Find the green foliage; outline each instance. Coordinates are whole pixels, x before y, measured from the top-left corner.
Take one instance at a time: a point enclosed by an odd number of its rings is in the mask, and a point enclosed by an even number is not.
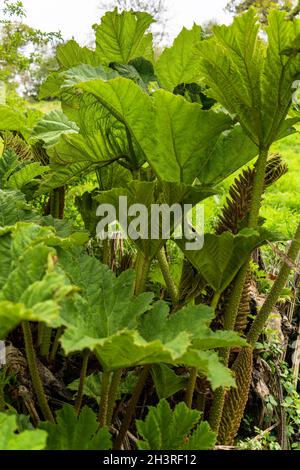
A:
[[[234,19],[233,25],[229,27],[222,26],[214,28],[214,36],[198,46],[202,58],[201,63],[201,71],[207,84],[211,88],[210,95],[221,103],[231,113],[235,115],[246,133],[256,145],[262,148],[268,148],[278,137],[291,104],[291,94],[285,91],[291,89],[293,83],[297,77],[299,68],[299,56],[295,55],[288,57],[284,55],[284,50],[291,45],[299,33],[299,21],[286,22],[284,13],[272,11],[269,16],[269,24],[267,28],[268,43],[259,37],[259,26],[253,9],[241,16]]]
[[[235,315],[239,289],[230,287],[250,258],[253,251],[276,236],[255,222],[264,188],[264,163],[272,143],[293,133],[299,118],[297,110],[289,115],[295,83],[300,71],[298,48],[299,21],[286,21],[283,13],[273,12],[269,17],[267,30],[263,32],[252,10],[234,20],[233,25],[216,27],[210,38],[205,39],[199,26],[183,30],[173,44],[154,60],[151,34],[148,29],[154,21],[148,13],[115,10],[107,13],[95,27],[95,49],[79,46],[73,39],[57,48],[57,67],[42,86],[40,96],[60,99],[61,111],[51,106],[43,117],[16,100],[12,106],[1,101],[0,216],[0,337],[14,342],[23,351],[21,331],[24,335],[25,353],[34,393],[25,403],[34,424],[38,424],[40,411],[47,420],[40,426],[48,432],[47,450],[97,450],[123,447],[127,430],[138,434],[137,448],[156,450],[197,450],[214,448],[217,436],[194,408],[202,406],[201,398],[213,396],[212,415],[219,394],[228,389],[218,440],[233,440],[243,412],[251,379],[252,350],[237,332],[223,329]],[[170,206],[189,204],[193,207],[210,196],[220,203],[226,196],[227,178],[259,154],[253,189],[249,188],[242,226],[247,228],[250,199],[253,205],[249,218],[252,229],[244,228],[234,235],[228,231],[218,235],[205,233],[203,249],[188,251],[184,240],[166,243],[161,224],[151,219],[152,204]],[[126,196],[128,207],[142,203],[148,211],[144,218],[148,238],[137,239],[131,230],[125,243],[117,232],[115,239],[99,242],[96,236],[98,203],[113,204],[120,229],[127,229],[119,196]],[[59,384],[59,393],[66,404],[62,407],[55,400],[56,422],[52,414],[53,379],[48,384],[47,366],[59,377],[66,376],[73,381],[68,388],[76,393],[75,405]],[[11,445],[10,433],[20,440],[20,447],[27,447],[27,432],[10,420],[6,447]],[[183,221],[182,214],[171,217],[167,238],[171,237]],[[10,381],[1,383],[1,410],[5,408]],[[31,443],[34,447],[45,448],[46,434],[29,432],[39,438]],[[178,293],[187,284],[195,293],[184,298],[185,308]],[[144,405],[155,402],[156,396],[161,400],[142,421]],[[144,228],[136,221],[139,210],[128,219],[138,234]],[[274,188],[269,188],[265,199],[278,205]],[[23,17],[22,4],[10,6],[10,12]],[[295,409],[290,424],[292,434],[298,418]],[[71,219],[90,232],[75,231]],[[109,429],[118,430],[118,436],[113,444]],[[234,370],[243,371],[234,375],[227,366],[227,355]],[[291,210],[297,212],[297,202],[288,200]],[[98,417],[85,403],[99,409]],[[210,397],[205,404],[205,414],[209,413]],[[185,391],[185,403],[178,401]],[[17,397],[17,409],[24,409]],[[212,429],[219,425],[211,419]],[[6,412],[2,423],[11,416]],[[278,406],[269,399],[268,406]],[[21,322],[22,329],[14,331]]]
[[[44,430],[26,430],[22,432],[18,433],[17,419],[16,415],[9,415],[4,413],[0,413],[0,450],[41,450],[45,449],[46,444],[47,434]]]
[[[28,223],[19,223],[4,230],[0,236],[0,257],[3,268],[0,279],[0,314],[1,320],[0,337],[5,338],[9,332],[24,320],[43,322],[55,327],[61,325],[59,318],[60,302],[74,291],[74,287],[68,281],[65,275],[57,270],[55,266],[55,258],[57,253],[53,246],[70,247],[84,242],[85,236],[73,234],[68,238],[64,239],[56,236],[53,228],[41,227],[37,225]]]
[[[155,66],[159,80],[166,89],[172,92],[174,91],[175,87],[183,83],[191,83],[198,82],[200,77],[199,70],[199,63],[197,51],[197,46],[201,37],[201,28],[195,24],[191,30],[184,28],[182,30],[173,43],[172,47],[164,49],[164,50],[158,59]]]
[[[87,376],[84,385],[83,394],[86,396],[95,400],[99,403],[101,398],[102,378],[103,374],[101,373],[94,373]],[[128,372],[128,374],[121,380],[117,394],[117,399],[119,399],[125,394],[131,394],[136,384],[138,379],[137,375],[133,372]],[[77,379],[68,385],[68,389],[72,390],[77,392],[79,387],[79,380]]]
[[[156,364],[152,366],[151,371],[152,376],[159,399],[167,398],[173,395],[179,391],[185,388],[187,380],[185,377],[176,374],[170,367],[165,364]]]
[[[95,27],[96,35],[96,52],[101,57],[101,61],[107,66],[112,62],[118,62],[126,65],[130,60],[139,57],[143,57],[150,60],[153,58],[152,41],[152,33],[144,34],[153,21],[152,16],[146,13],[128,11],[124,11],[120,14],[117,14],[117,8],[112,12],[107,12],[101,21],[100,25]]]
[[[250,252],[259,246],[265,243],[267,239],[273,238],[268,231],[261,229],[256,231],[247,229],[243,229],[238,235],[234,235],[229,232],[225,232],[221,235],[205,234],[203,249],[199,251],[184,250],[182,240],[176,240],[184,251],[186,256],[192,264],[196,267],[198,271],[205,280],[209,286],[213,288],[215,292],[221,294],[228,286],[234,278],[243,264],[247,261]]]
[[[199,422],[200,418],[200,412],[195,410],[191,410],[183,403],[177,404],[173,412],[166,400],[161,400],[156,407],[149,407],[149,412],[144,422],[139,420],[135,422],[139,435],[144,439],[137,442],[139,450],[205,450],[213,448],[216,440],[215,434],[211,431],[207,422]]]
[[[110,191],[103,192],[94,199],[99,203],[104,204],[112,204],[116,210],[116,216],[124,230],[130,232],[139,232],[138,224],[134,220],[134,216],[128,216],[128,228],[123,221],[122,210],[119,197],[126,196],[128,207],[138,204],[143,204],[147,209],[147,215],[141,214],[141,218],[144,217],[145,221],[143,226],[147,233],[141,233],[142,237],[140,239],[133,233],[132,240],[147,259],[152,259],[165,242],[162,238],[163,234],[160,223],[158,227],[155,220],[152,224],[151,214],[151,210],[154,204],[166,204],[170,207],[176,203],[189,203],[194,206],[213,192],[210,188],[165,182],[156,182],[132,181],[120,188],[115,188]],[[169,231],[163,235],[166,238],[170,237],[180,221],[175,215],[173,219],[170,223]],[[150,233],[155,233],[155,237],[150,237]]]
[[[57,412],[57,424],[52,424],[48,422],[41,423],[41,428],[47,431],[48,435],[46,449],[49,450],[107,450],[112,447],[111,438],[108,428],[102,428],[99,431],[99,425],[95,414],[89,407],[83,407],[79,416],[76,415],[76,413],[71,405],[65,405],[62,409]]]
[[[56,64],[53,54],[52,47],[61,41],[61,37],[60,33],[50,32],[43,32],[26,24],[26,12],[21,1],[16,1],[4,0],[4,8],[1,6],[0,33],[0,54],[1,58],[0,75],[0,80],[4,80],[8,82],[8,90],[11,94],[20,82],[24,85],[26,96],[37,96],[37,89],[39,85],[45,78],[49,72]],[[27,49],[29,53],[24,53]]]

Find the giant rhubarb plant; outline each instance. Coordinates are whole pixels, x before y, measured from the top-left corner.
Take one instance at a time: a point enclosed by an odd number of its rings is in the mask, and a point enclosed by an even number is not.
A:
[[[106,14],[95,28],[95,50],[80,47],[73,39],[57,49],[58,70],[51,74],[41,88],[41,96],[61,99],[61,111],[51,111],[38,122],[34,119],[29,148],[36,161],[19,164],[17,146],[6,146],[0,161],[0,336],[4,339],[22,323],[27,360],[40,410],[47,422],[41,425],[48,432],[47,449],[98,449],[111,447],[108,428],[112,422],[119,432],[113,446],[116,450],[123,446],[142,392],[149,397],[144,385],[152,377],[159,398],[178,397],[185,387],[185,404],[180,403],[172,410],[164,398],[157,407],[151,407],[145,421],[137,420],[138,449],[204,449],[213,447],[218,433],[220,442],[232,443],[244,411],[251,379],[252,351],[291,269],[284,263],[265,303],[251,326],[247,340],[234,331],[252,251],[275,237],[263,228],[259,216],[262,197],[268,181],[267,161],[272,143],[290,134],[298,118],[288,118],[294,82],[300,75],[300,61],[296,46],[300,28],[298,20],[286,21],[282,13],[271,13],[266,32],[262,33],[253,10],[237,18],[231,26],[216,27],[211,38],[203,40],[199,26],[182,31],[171,47],[164,50],[158,59],[154,59],[151,34],[146,32],[153,20],[149,14],[131,12],[119,14],[116,10]],[[172,276],[168,256],[168,244],[150,217],[146,223],[157,235],[153,241],[132,237],[128,242],[136,269],[127,269],[125,261],[112,272],[108,259],[117,245],[106,242],[94,252],[96,217],[95,210],[99,203],[113,204],[121,226],[123,222],[119,196],[126,196],[128,205],[141,204],[148,208],[153,204],[189,204],[193,207],[217,191],[217,185],[256,157],[255,170],[248,170],[247,202],[242,224],[230,232],[226,225],[216,234],[205,234],[203,250],[187,251],[183,241],[175,240],[184,261],[180,286]],[[37,362],[37,351],[41,352],[44,362],[56,360],[59,343],[62,362],[67,363],[71,355],[82,354],[82,365],[74,411],[69,404],[55,414],[46,397]],[[91,173],[94,187],[75,201],[92,239],[87,244],[87,233],[73,230],[70,223],[57,219],[63,215],[64,191]],[[82,405],[89,360],[93,355],[102,378],[97,423],[95,413]],[[210,425],[200,420],[199,412],[193,409],[199,377],[207,379],[215,395],[210,414]],[[179,303],[187,267],[198,282],[194,297],[206,287],[214,293],[210,305],[194,304],[187,295],[184,309]],[[3,120],[0,131],[17,131],[28,147],[28,120],[2,105]],[[116,405],[120,383],[129,368],[139,375],[124,413]],[[165,299],[151,291],[150,270],[157,262],[160,267],[168,292]],[[43,217],[27,203],[30,198],[40,202],[45,193],[50,195],[50,216]],[[210,328],[220,299],[229,295],[222,317],[224,329],[214,331]],[[299,250],[299,228],[287,256],[294,261]],[[234,347],[240,351],[230,373],[228,366],[229,351]],[[34,347],[32,323],[39,322],[38,347]],[[181,218],[170,224],[168,237],[172,237],[177,226],[184,222]],[[37,434],[39,448],[45,445],[45,434]],[[85,432],[89,439],[78,440],[79,432]],[[26,192],[32,182],[36,191]],[[15,423],[11,419],[10,430],[14,431]],[[185,377],[178,376],[183,369]]]

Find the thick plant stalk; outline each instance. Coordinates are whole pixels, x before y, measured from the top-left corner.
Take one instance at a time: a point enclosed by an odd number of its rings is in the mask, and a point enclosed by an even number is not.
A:
[[[107,425],[110,426],[113,415],[118,389],[120,383],[123,370],[121,368],[113,373],[109,390],[109,400],[107,414]]]
[[[152,365],[147,365],[143,367],[143,368],[138,381],[128,405],[128,407],[125,415],[114,446],[114,450],[120,450],[122,446],[123,441],[129,428],[139,399],[146,382],[151,366]]]
[[[248,262],[241,269],[236,279],[227,305],[225,310],[224,319],[224,330],[233,330],[234,328],[238,310],[243,292],[244,283],[248,269]],[[215,391],[214,398],[210,411],[209,422],[211,427],[214,432],[218,433],[225,399],[225,389],[221,387]],[[227,348],[222,348],[220,352],[220,357],[225,365],[227,366],[229,357],[230,350]]]
[[[48,327],[44,324],[42,324],[41,327],[40,333],[41,337],[40,352],[41,357],[48,360],[50,348],[51,343],[52,329]]]
[[[194,393],[195,388],[198,374],[198,370],[196,367],[192,367],[190,371],[190,376],[188,381],[187,386],[185,397],[185,401],[186,405],[190,408],[192,408],[193,399]]]
[[[147,279],[150,267],[150,261],[149,259],[144,257],[142,253],[138,252],[138,254],[136,260],[135,268],[136,274],[135,295],[138,295],[142,293],[145,289]]]
[[[241,334],[244,334],[248,325],[248,319],[250,304],[250,295],[251,277],[251,273],[250,269],[249,269],[246,276],[245,284],[243,290],[241,301],[239,307],[237,316],[234,329]]]
[[[170,267],[166,256],[165,249],[166,248],[162,247],[157,254],[157,259],[167,287],[167,289],[171,297],[172,302],[175,307],[178,302],[178,291],[173,278],[170,271]]]
[[[102,427],[106,426],[109,397],[109,388],[111,372],[103,371],[102,375],[101,390],[101,396],[99,408],[99,416],[98,418],[99,422],[99,426]]]
[[[103,240],[103,257],[102,261],[104,265],[105,264],[110,267],[111,265],[111,243],[110,239],[107,239]]]
[[[30,373],[31,378],[33,385],[38,401],[40,408],[45,419],[50,422],[54,423],[54,419],[46,398],[42,382],[38,370],[35,352],[33,344],[30,326],[29,322],[25,321],[22,323],[25,345],[26,356]]]
[[[252,369],[253,353],[252,348],[243,348],[243,349],[238,356],[231,370],[235,373],[236,388],[231,388],[226,394],[224,406],[218,434],[218,442],[223,445],[232,445],[241,423],[247,402],[252,376]]]
[[[250,344],[254,346],[263,330],[264,326],[278,299],[288,279],[291,269],[284,261],[278,275],[262,307],[258,313],[250,329],[247,339]],[[293,240],[288,251],[287,257],[293,262],[297,261],[296,260],[300,249],[300,223],[299,223]]]
[[[82,403],[84,389],[84,385],[85,383],[88,364],[89,356],[89,350],[84,350],[83,353],[83,357],[80,376],[77,396],[75,402],[74,408],[76,412],[77,416],[78,414],[79,416]]]
[[[187,385],[185,397],[185,401],[186,405],[190,408],[192,407],[194,393],[198,375],[198,370],[196,367],[192,367],[190,371],[190,376]],[[220,299],[220,293],[216,292],[213,297],[211,304],[211,306],[215,311],[217,307]]]
[[[251,348],[244,348],[239,354],[233,367],[233,369],[236,373],[237,388],[229,391],[226,397],[221,421],[219,429],[219,442],[225,445],[231,445],[238,431],[243,415],[248,398],[251,381],[252,365],[252,352]],[[291,268],[284,262],[279,274],[265,302],[256,317],[250,329],[247,339],[249,344],[254,347],[259,337],[263,330],[264,326],[278,299],[287,281]],[[288,252],[288,257],[295,263],[300,249],[300,222]]]
[[[62,188],[57,188],[53,190],[50,196],[50,215],[54,218],[63,219],[64,215],[65,195],[65,187],[60,187]],[[40,344],[40,352],[42,357],[47,360],[49,357],[51,343],[52,329],[45,325],[42,325],[39,334],[41,343]]]
[[[258,223],[259,213],[261,205],[261,201],[265,186],[266,167],[267,165],[268,149],[261,150],[257,161],[251,201],[251,207],[249,215],[248,224],[248,228],[256,228]],[[247,274],[249,261],[247,261],[241,269],[235,280],[224,315],[224,330],[233,330],[235,325],[239,307],[241,300]],[[220,388],[216,391],[210,414],[209,422],[214,432],[218,433],[221,420],[223,407],[225,400],[225,388]],[[229,350],[224,350],[221,354],[225,365],[228,366]]]

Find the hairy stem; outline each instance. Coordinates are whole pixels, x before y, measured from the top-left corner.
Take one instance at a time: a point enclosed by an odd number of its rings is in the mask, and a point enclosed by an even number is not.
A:
[[[225,390],[222,386],[215,390],[213,402],[210,410],[209,419],[209,423],[212,430],[218,435],[224,405],[225,399]]]
[[[117,394],[123,370],[121,368],[113,373],[109,390],[109,400],[107,414],[107,425],[110,426],[115,406]]]
[[[249,215],[248,224],[248,228],[256,228],[258,224],[259,214],[261,206],[262,196],[264,192],[265,188],[265,181],[267,161],[269,152],[269,148],[267,149],[262,149],[257,160],[255,170],[255,175],[251,199],[251,207]]]
[[[38,401],[40,408],[45,419],[50,422],[54,423],[54,419],[50,408],[46,398],[42,382],[39,373],[36,358],[35,352],[32,339],[31,331],[29,322],[25,321],[22,324],[25,346],[26,356],[31,378],[33,385]]]
[[[198,369],[194,367],[195,368],[191,368],[190,372],[190,376],[188,382],[185,397],[185,402],[187,406],[191,408],[192,406],[194,393],[198,375]],[[215,310],[217,307],[220,297],[220,293],[215,293],[213,297],[212,301],[210,305]]]
[[[170,271],[170,267],[166,256],[165,249],[166,248],[162,247],[157,254],[157,259],[167,287],[167,289],[171,297],[172,302],[174,306],[177,304],[178,300],[178,291],[173,278]]]
[[[150,260],[142,255],[142,253],[138,252],[135,265],[136,276],[135,293],[137,295],[141,294],[145,289],[147,279],[150,267]]]
[[[82,403],[84,389],[84,385],[85,383],[88,364],[89,356],[89,350],[84,350],[83,352],[83,356],[81,370],[79,382],[78,392],[76,398],[74,408],[76,412],[77,416],[78,414],[79,416]]]
[[[65,197],[65,187],[60,187],[62,188],[57,188],[52,191],[50,197],[50,215],[54,218],[59,219],[63,219],[64,215]],[[50,350],[51,343],[52,329],[46,326],[47,325],[42,325],[41,329],[39,333],[40,349],[41,356],[46,359],[48,359]]]
[[[278,275],[262,307],[258,313],[251,327],[247,337],[248,342],[253,346],[254,346],[259,337],[263,330],[264,326],[278,299],[288,279],[291,269],[284,261]],[[299,223],[293,240],[288,251],[287,257],[293,262],[297,261],[296,260],[300,249],[300,223]]]
[[[104,239],[103,242],[102,247],[103,245],[103,261],[102,259],[103,264],[105,264],[110,267],[111,265],[111,246],[110,239]]]
[[[190,376],[187,385],[185,396],[185,401],[186,405],[190,408],[192,408],[193,399],[195,387],[197,379],[198,374],[198,370],[196,367],[192,367],[190,371]]]
[[[114,450],[120,450],[122,446],[123,441],[129,428],[138,402],[141,394],[146,382],[151,366],[152,365],[147,365],[143,367],[143,368],[138,381],[128,405],[127,410],[125,415],[114,446]]]
[[[109,399],[109,390],[110,378],[111,372],[103,371],[102,375],[101,390],[101,396],[99,408],[99,426],[102,427],[106,426],[107,420],[108,403]]]
[[[51,343],[52,329],[47,326],[48,325],[43,324],[40,332],[41,336],[40,353],[42,358],[47,359],[49,358],[49,354],[50,348]]]
[[[261,149],[256,165],[256,169],[251,200],[251,207],[248,220],[248,228],[257,228],[262,197],[265,186],[265,180],[267,161],[269,149]],[[224,330],[233,330],[235,325],[236,320],[246,278],[247,274],[250,257],[249,255],[249,259],[240,270],[235,280],[224,315]],[[212,406],[210,412],[209,422],[213,430],[217,433],[220,425],[225,398],[225,388],[220,388],[216,390]],[[227,367],[230,349],[223,349],[220,353],[224,363]]]

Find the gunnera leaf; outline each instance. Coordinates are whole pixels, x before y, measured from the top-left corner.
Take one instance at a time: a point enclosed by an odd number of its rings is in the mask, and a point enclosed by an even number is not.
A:
[[[137,442],[138,448],[142,450],[208,450],[214,447],[216,440],[216,435],[211,430],[207,422],[203,422],[199,423],[201,414],[199,411],[190,409],[182,402],[176,405],[174,410],[171,409],[167,401],[162,399],[156,407],[149,407],[149,411],[146,417],[145,421],[136,420],[136,424],[138,432],[142,439]]]
[[[18,433],[17,419],[16,415],[9,415],[4,413],[0,413],[0,450],[41,450],[45,449],[46,445],[47,433],[43,430],[26,430],[22,432]]]
[[[41,423],[40,427],[48,432],[46,450],[106,450],[111,449],[112,445],[111,438],[108,428],[104,427],[100,429],[96,414],[87,406],[83,407],[78,417],[72,405],[65,405],[62,409],[57,412],[56,420],[56,424],[45,422]]]

